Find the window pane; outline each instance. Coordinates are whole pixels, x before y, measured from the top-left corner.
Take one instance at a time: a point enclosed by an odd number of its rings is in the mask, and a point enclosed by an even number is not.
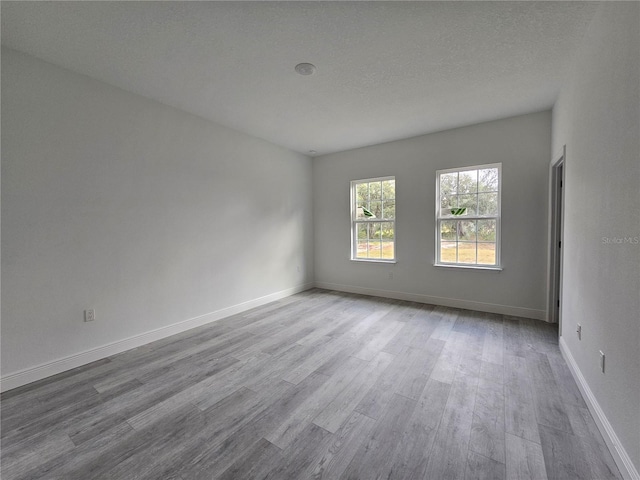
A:
[[[475,193],[477,192],[477,170],[470,171],[464,171],[459,173],[458,188],[458,194]]]
[[[472,243],[458,242],[458,262],[461,263],[476,264],[476,243]]]
[[[357,239],[356,258],[367,258],[368,254],[368,245],[367,224],[357,224]]]
[[[478,243],[478,264],[491,265],[496,265],[496,252],[495,243]]]
[[[451,240],[456,241],[456,231],[457,221],[453,220],[449,220],[447,221],[441,221],[440,226],[440,238],[443,240]]]
[[[387,180],[382,182],[383,198],[383,200],[391,199],[395,199],[395,180]]]
[[[457,226],[458,230],[458,241],[469,241],[476,242],[476,221],[459,221]]]
[[[368,183],[361,183],[356,185],[356,198],[357,206],[367,206],[368,202]]]
[[[370,184],[369,182],[369,187],[370,199],[373,200],[381,200],[382,198],[382,193],[381,182],[371,182]]]
[[[457,208],[458,204],[458,197],[455,195],[441,195],[440,201],[441,209],[441,216],[452,216],[451,208]]]
[[[456,242],[445,242],[441,242],[440,257],[440,262],[452,263],[456,263]]]
[[[382,259],[391,259],[395,258],[394,240],[395,240],[394,223],[382,223]]]
[[[368,258],[381,258],[381,224],[377,222],[368,224],[368,235],[369,239],[368,248]]]
[[[367,240],[368,238],[367,224],[364,224],[361,223],[357,224],[357,234],[358,240]]]
[[[370,204],[369,209],[373,216],[367,218],[374,219],[378,219],[382,218],[382,202],[378,201],[371,201]]]
[[[479,192],[498,192],[498,168],[492,168],[490,169],[482,169],[478,171],[478,188]]]
[[[378,222],[368,223],[369,240],[377,240],[379,241],[381,237],[381,223]]]
[[[370,239],[368,245],[368,258],[373,259],[380,259],[381,257],[381,242],[380,240]]]
[[[450,173],[446,174],[440,174],[440,195],[449,195],[457,193],[457,189],[458,173]]]
[[[479,208],[478,215],[497,215],[498,211],[498,198],[497,193],[482,193],[478,195],[478,204]]]
[[[395,200],[386,200],[388,201],[383,201],[383,205],[382,218],[387,219],[394,219],[395,217]]]
[[[475,215],[477,211],[477,194],[471,194],[469,195],[459,195],[458,200],[458,208],[466,208],[465,215]]]
[[[495,242],[496,238],[496,220],[479,220],[477,223],[477,237],[478,241],[490,241]]]
[[[365,240],[358,240],[357,243],[356,258],[368,258],[368,242],[365,238]]]

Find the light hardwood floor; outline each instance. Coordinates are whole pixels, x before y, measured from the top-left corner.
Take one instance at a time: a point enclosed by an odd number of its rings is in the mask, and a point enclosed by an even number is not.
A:
[[[2,394],[2,479],[181,479],[271,479],[372,479],[439,480],[458,479],[607,480],[621,477],[559,351],[556,327],[539,321],[313,289],[273,303]]]

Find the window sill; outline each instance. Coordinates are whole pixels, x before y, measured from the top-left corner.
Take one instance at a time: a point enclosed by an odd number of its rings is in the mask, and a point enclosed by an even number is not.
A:
[[[480,270],[497,271],[501,271],[504,269],[500,266],[490,266],[468,265],[446,264],[439,263],[435,263],[434,266],[436,267],[440,267],[456,269],[463,269]]]
[[[395,264],[396,260],[373,259],[358,259],[350,258],[350,261],[358,263],[368,263],[387,264]]]

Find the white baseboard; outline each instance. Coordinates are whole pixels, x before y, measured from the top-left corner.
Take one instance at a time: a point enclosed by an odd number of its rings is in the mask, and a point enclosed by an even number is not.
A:
[[[560,350],[568,365],[573,376],[602,435],[622,475],[625,480],[640,480],[640,474],[620,441],[584,377],[581,372],[564,339],[560,336]]]
[[[546,312],[543,310],[539,310],[513,306],[486,303],[473,301],[411,293],[374,289],[349,285],[336,284],[325,282],[316,282],[315,286],[319,288],[380,297],[424,303],[457,308],[522,317],[546,321]]]
[[[28,368],[3,376],[0,380],[0,391],[4,392],[53,375],[135,348],[169,336],[177,334],[242,312],[309,289],[314,287],[314,283],[309,283],[290,288],[248,301],[143,333],[105,345],[49,362]]]

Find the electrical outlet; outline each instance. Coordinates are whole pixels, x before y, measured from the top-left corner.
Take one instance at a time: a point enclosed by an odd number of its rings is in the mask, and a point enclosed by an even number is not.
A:
[[[393,278],[393,272],[389,272],[388,274],[388,278],[389,280],[393,280],[394,276]]]
[[[579,340],[581,340],[581,332],[582,328],[580,324],[577,324],[577,327],[576,332]]]
[[[86,322],[90,322],[96,320],[95,309],[88,309],[84,311],[85,315],[84,321]]]
[[[605,355],[601,350],[600,353],[600,364],[601,372],[604,373],[605,373]]]

